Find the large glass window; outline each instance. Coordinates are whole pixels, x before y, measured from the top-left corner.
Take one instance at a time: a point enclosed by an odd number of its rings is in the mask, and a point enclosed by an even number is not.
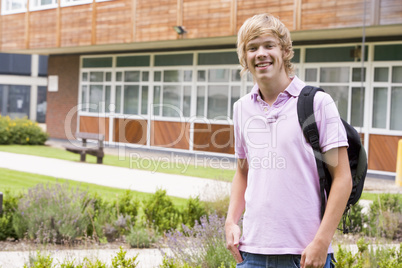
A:
[[[324,89],[334,100],[338,108],[339,113],[341,117],[355,127],[362,127],[364,122],[365,85],[364,84],[366,80],[366,69],[359,67],[342,66],[338,67],[318,67],[308,64],[305,69],[305,81],[309,84],[318,86]]]
[[[197,116],[205,117],[209,119],[226,120],[230,117],[231,119],[233,112],[233,103],[238,100],[240,96],[241,83],[240,70],[238,69],[234,69],[212,68],[214,69],[198,70],[197,75],[197,103],[196,112]]]
[[[160,70],[154,72],[154,79],[155,83],[154,88],[154,100],[153,98],[154,112],[154,116],[175,117],[189,117],[191,112],[191,100],[192,78],[193,73],[192,70],[168,69],[170,70]]]
[[[148,101],[149,87],[148,83],[149,77],[149,71],[145,70],[122,70],[116,72],[116,84],[115,99],[116,113],[121,113],[133,115],[144,115],[148,114]]]
[[[57,7],[57,0],[31,0],[30,3],[30,9],[34,9],[33,10],[42,8]]]
[[[18,118],[29,117],[30,113],[30,86],[16,85],[0,85],[0,114],[3,116],[10,116],[11,119]]]
[[[81,73],[81,103],[83,106],[83,111],[98,113],[103,112],[109,112],[110,97],[111,91],[110,89],[111,85],[111,71],[86,71]]]
[[[2,3],[2,14],[21,12],[22,12],[26,11],[26,7],[27,1],[25,0],[3,0]]]
[[[45,86],[39,86],[37,92],[37,106],[36,121],[39,123],[45,123],[46,119],[47,103],[47,97],[46,99],[47,93],[47,87]]]
[[[402,66],[378,66],[374,67],[374,79],[373,106],[372,127],[374,128],[394,130],[402,130],[402,121],[400,117],[402,113]]]

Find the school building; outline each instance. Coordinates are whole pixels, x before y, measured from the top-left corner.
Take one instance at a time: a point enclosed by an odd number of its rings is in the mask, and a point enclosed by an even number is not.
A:
[[[402,139],[402,4],[399,0],[216,0],[1,0],[0,33],[0,52],[8,53],[48,55],[48,76],[46,126],[51,138],[70,138],[76,131],[103,133],[110,144],[125,145],[150,149],[228,156],[234,156],[233,123],[231,119],[233,103],[251,89],[253,82],[250,76],[240,77],[235,43],[238,29],[246,19],[256,14],[268,12],[280,18],[291,31],[295,53],[294,62],[298,76],[309,84],[323,87],[336,100],[341,116],[353,125],[360,132],[368,155],[370,173],[395,176],[398,139]]]
[[[45,128],[47,100],[46,102],[47,90],[47,56],[39,55],[17,54],[12,54],[0,53],[0,115],[12,118],[21,118],[25,117],[37,122]]]

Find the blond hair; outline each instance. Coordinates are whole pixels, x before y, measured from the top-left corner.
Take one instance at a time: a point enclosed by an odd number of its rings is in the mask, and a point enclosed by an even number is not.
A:
[[[237,52],[240,63],[242,67],[241,74],[242,76],[248,69],[246,59],[246,47],[249,42],[261,36],[266,35],[272,35],[278,39],[282,49],[283,53],[283,59],[286,73],[290,76],[294,74],[294,67],[291,61],[294,54],[289,30],[286,27],[279,19],[270,14],[267,13],[263,14],[256,15],[246,20],[239,30],[238,34],[237,47]]]

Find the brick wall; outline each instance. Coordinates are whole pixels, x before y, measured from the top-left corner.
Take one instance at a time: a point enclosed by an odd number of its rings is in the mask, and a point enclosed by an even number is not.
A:
[[[60,138],[64,139],[67,138],[66,133],[71,132],[73,135],[76,131],[77,123],[77,117],[75,112],[70,120],[67,115],[78,103],[79,69],[79,56],[74,55],[72,56],[50,56],[48,63],[48,75],[58,75],[58,92],[48,92],[47,99],[48,102],[46,120],[47,130],[51,138]]]

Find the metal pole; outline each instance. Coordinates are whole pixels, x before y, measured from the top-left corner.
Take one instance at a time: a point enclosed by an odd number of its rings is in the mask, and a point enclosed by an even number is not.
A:
[[[398,143],[397,161],[396,169],[396,173],[395,182],[397,186],[401,187],[402,185],[402,139],[400,139]]]
[[[4,193],[0,192],[0,215],[2,213],[3,209],[3,194]]]

